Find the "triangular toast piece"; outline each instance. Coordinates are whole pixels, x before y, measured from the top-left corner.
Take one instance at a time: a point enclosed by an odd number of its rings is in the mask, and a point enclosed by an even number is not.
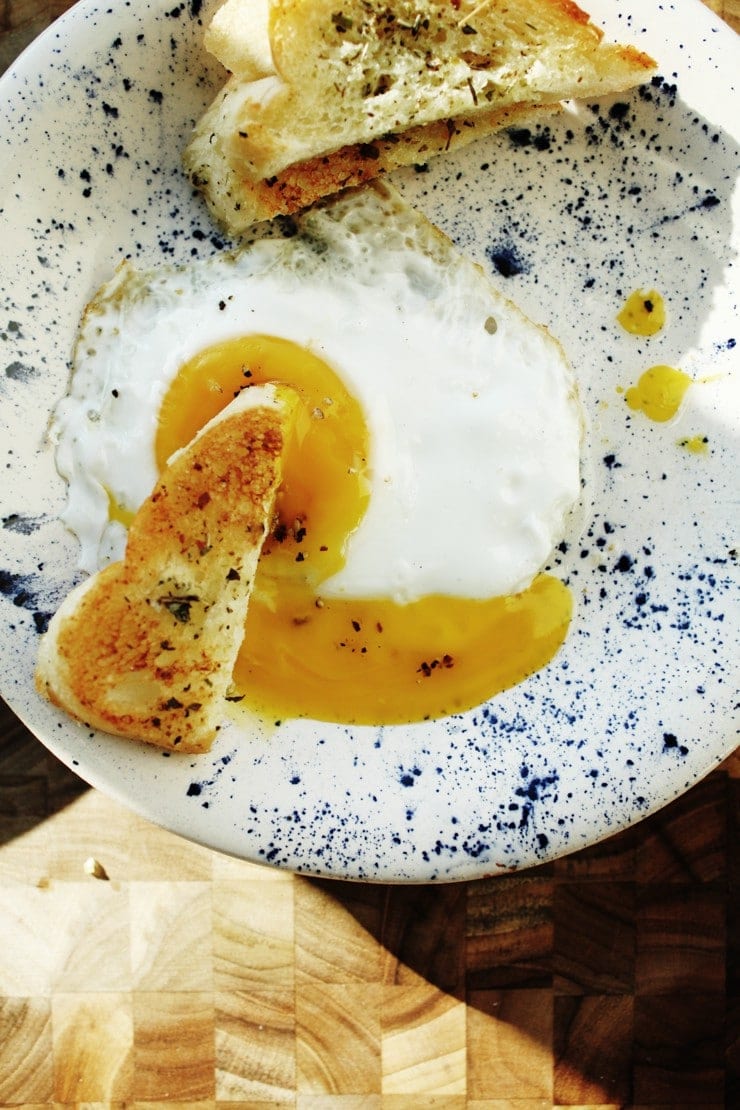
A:
[[[297,396],[286,387],[267,385],[247,388],[168,463],[150,497],[141,506],[131,524],[124,559],[105,567],[71,592],[55,615],[41,642],[36,671],[37,689],[50,700],[87,725],[178,752],[208,751],[224,718],[233,665],[242,641],[250,593],[263,542],[271,524],[275,495],[280,481],[283,444]]]
[[[286,184],[286,171],[308,184],[293,208],[284,204],[279,211],[297,210],[318,188],[330,191],[358,182],[358,175],[345,173],[349,161],[360,167],[360,180],[449,148],[437,140],[434,128],[447,127],[467,140],[509,124],[509,112],[517,116],[533,107],[558,106],[563,100],[621,92],[643,81],[655,68],[654,60],[635,48],[606,42],[587,14],[569,0],[344,0],[258,0],[228,0],[220,29],[205,41],[234,73],[196,127],[185,156],[186,167],[220,219],[229,211],[237,224],[247,225],[239,201],[265,218],[271,205],[267,191]],[[251,52],[232,35],[240,25],[240,10],[253,27],[259,10],[268,25]],[[212,196],[230,189],[230,204]],[[317,185],[323,160],[323,182]],[[413,143],[421,146],[412,159]]]
[[[385,136],[369,144],[351,144],[329,154],[315,157],[288,167],[269,179],[254,181],[243,173],[213,136],[225,127],[214,120],[194,136],[186,152],[185,163],[194,185],[201,191],[213,218],[233,235],[241,234],[257,223],[281,215],[292,215],[347,188],[360,186],[403,166],[423,164],[436,155],[458,149],[484,136],[508,127],[531,125],[544,116],[559,110],[559,105],[534,106],[520,105],[470,117],[446,120],[410,128],[399,135]]]

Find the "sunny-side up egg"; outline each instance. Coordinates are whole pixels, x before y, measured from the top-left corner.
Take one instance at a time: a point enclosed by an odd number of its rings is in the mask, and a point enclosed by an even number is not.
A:
[[[88,306],[76,346],[71,390],[54,415],[58,468],[70,485],[64,519],[81,541],[81,566],[90,572],[122,553],[128,524],[168,457],[241,390],[271,379],[293,385],[303,402],[286,454],[274,528],[263,550],[234,681],[235,693],[262,715],[377,724],[433,718],[471,708],[547,664],[565,638],[573,606],[569,590],[555,577],[541,573],[578,497],[581,421],[573,375],[557,342],[497,293],[482,272],[386,185],[344,196],[302,217],[287,237],[268,237],[192,265],[138,272],[125,263]]]

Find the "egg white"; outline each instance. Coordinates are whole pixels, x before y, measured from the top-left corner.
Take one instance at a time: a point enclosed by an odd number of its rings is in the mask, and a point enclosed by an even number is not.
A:
[[[79,330],[69,395],[58,405],[53,423],[58,468],[69,484],[64,519],[81,541],[80,566],[90,572],[122,553],[126,530],[108,519],[109,493],[121,507],[134,511],[152,489],[157,476],[154,445],[160,403],[182,364],[208,346],[249,333],[273,334],[302,345],[329,362],[363,407],[370,434],[370,502],[364,518],[349,540],[344,568],[321,586],[324,596],[390,597],[403,602],[431,594],[484,598],[516,593],[530,584],[563,534],[566,518],[578,496],[581,420],[573,374],[558,343],[499,294],[481,271],[386,185],[350,194],[301,218],[295,236],[268,237],[191,265],[139,272],[126,262],[90,302]]]

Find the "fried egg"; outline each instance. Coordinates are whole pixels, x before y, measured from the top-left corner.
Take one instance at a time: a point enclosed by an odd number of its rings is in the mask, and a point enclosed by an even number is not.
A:
[[[273,234],[187,266],[138,271],[126,262],[90,302],[79,329],[69,395],[58,405],[53,423],[58,469],[69,484],[64,520],[80,539],[80,566],[89,573],[122,554],[128,522],[155,483],[163,463],[245,387],[271,379],[293,386],[300,398],[300,415],[287,451],[275,525],[263,551],[234,680],[235,695],[263,715],[378,724],[436,717],[468,709],[546,665],[566,636],[573,603],[560,580],[542,572],[579,495],[581,421],[574,376],[558,343],[497,292],[482,271],[385,184],[344,196],[303,216],[281,237]]]

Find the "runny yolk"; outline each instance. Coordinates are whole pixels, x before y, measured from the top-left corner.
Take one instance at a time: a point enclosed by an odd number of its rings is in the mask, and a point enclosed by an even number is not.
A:
[[[302,402],[283,459],[284,480],[277,499],[279,525],[264,545],[262,561],[265,565],[259,583],[264,593],[269,593],[284,580],[307,579],[314,586],[344,565],[343,548],[347,535],[358,526],[370,497],[367,477],[367,430],[361,408],[335,373],[321,358],[289,341],[269,336],[254,335],[210,347],[184,365],[168,391],[161,406],[155,450],[160,470],[173,452],[188,443],[202,426],[228,404],[245,387],[256,383],[280,382],[296,389]]]
[[[243,645],[234,672],[234,689],[248,707],[270,718],[307,717],[327,721],[376,725],[424,720],[470,709],[547,665],[566,637],[572,609],[571,593],[557,578],[542,574],[528,589],[515,596],[481,601],[434,595],[403,606],[387,598],[358,600],[323,598],[320,585],[343,565],[346,540],[361,520],[369,500],[368,470],[371,447],[361,408],[332,369],[316,355],[289,341],[260,334],[212,346],[184,365],[162,403],[156,446],[160,469],[172,453],[189,442],[201,426],[248,384],[275,381],[295,387],[301,400],[298,422],[285,448],[282,486],[277,498],[277,520],[264,546],[251,598]]]
[[[681,370],[665,365],[657,365],[646,370],[635,385],[626,390],[625,399],[629,407],[634,411],[640,411],[651,420],[658,422],[666,422],[677,415],[686,392],[693,380]]]

